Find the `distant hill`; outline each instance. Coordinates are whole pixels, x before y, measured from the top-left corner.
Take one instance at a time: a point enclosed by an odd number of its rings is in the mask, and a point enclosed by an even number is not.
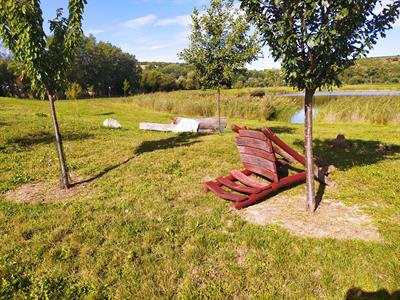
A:
[[[341,77],[343,83],[348,84],[378,83],[400,83],[400,55],[395,56],[374,57],[370,58],[362,58],[357,61],[355,65],[346,70]]]
[[[341,76],[343,84],[360,84],[395,83],[400,83],[400,55],[396,56],[391,56],[367,58],[362,58],[357,61],[355,65],[346,70]],[[282,77],[279,70],[268,69],[266,70],[247,70],[241,74],[237,75],[233,83],[233,87],[262,87],[283,85]],[[188,73],[193,73],[194,69],[193,67],[183,63],[149,62],[140,62],[141,69],[147,71],[152,70],[156,70],[164,74],[171,76],[177,80],[180,78],[187,78]]]

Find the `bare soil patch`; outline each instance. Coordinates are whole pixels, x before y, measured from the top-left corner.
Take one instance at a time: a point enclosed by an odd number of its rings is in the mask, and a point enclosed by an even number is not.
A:
[[[75,185],[68,190],[62,189],[58,183],[50,182],[39,182],[37,183],[28,183],[20,185],[16,189],[9,191],[5,193],[5,198],[9,201],[20,203],[30,203],[49,202],[67,200],[73,197],[82,193],[86,187],[85,183]],[[82,177],[71,175],[71,179],[73,183],[79,182],[83,181]]]
[[[316,211],[317,212],[311,213],[305,210],[305,198],[300,196],[294,197],[290,197],[279,195],[260,203],[239,211],[239,215],[247,221],[254,224],[264,225],[269,224],[276,224],[287,229],[291,233],[298,236],[322,238],[333,238],[341,240],[352,239],[380,241],[381,237],[377,228],[371,221],[369,217],[361,213],[357,206],[347,206],[341,202],[336,202],[329,200],[323,200]]]

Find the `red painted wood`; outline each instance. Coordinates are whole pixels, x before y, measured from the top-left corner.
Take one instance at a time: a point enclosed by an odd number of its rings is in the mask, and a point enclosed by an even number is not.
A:
[[[275,144],[278,150],[281,149],[290,155],[286,159],[292,157],[304,165],[304,157],[289,146],[276,136],[266,127],[262,129],[262,133],[265,134],[265,140],[257,131],[249,130],[243,127],[232,125],[231,129],[241,135],[236,138],[239,152],[243,158],[243,163],[246,169],[239,171],[232,171],[230,175],[218,178],[216,182],[211,181],[204,184],[206,189],[210,190],[217,194],[221,198],[233,201],[234,208],[239,209],[253,204],[284,187],[304,182],[306,176],[304,171],[297,174],[279,179],[276,173],[277,164],[279,164],[276,158],[271,141]],[[265,184],[250,177],[248,177],[253,173],[261,175],[273,181],[271,184]],[[230,193],[221,188],[222,185],[243,193],[245,188],[249,194],[248,196]],[[259,192],[250,192],[250,188],[254,188]],[[271,163],[272,163],[276,169],[271,171]],[[232,181],[238,180],[242,185]]]
[[[249,194],[256,193],[260,192],[262,190],[258,188],[249,187],[244,185],[238,184],[234,182],[223,177],[220,177],[216,179],[219,183],[224,185],[238,192],[241,192]]]
[[[228,192],[221,188],[219,185],[212,181],[208,181],[210,182],[206,182],[205,185],[207,189],[213,192],[218,196],[224,199],[234,201],[243,201],[249,198],[248,197],[247,195],[235,194]]]
[[[305,160],[304,156],[299,153],[293,149],[289,146],[272,132],[269,128],[265,127],[263,129],[262,127],[262,132],[278,146],[288,153],[291,156],[299,162],[304,165],[305,165]]]
[[[275,182],[276,182],[279,180],[277,172],[272,172],[269,170],[261,167],[257,165],[250,164],[245,162],[243,162],[244,167],[252,172],[265,177]]]
[[[233,132],[239,133],[239,130],[246,129],[246,127],[240,127],[234,124],[232,124],[231,127],[232,131],[235,131]]]
[[[267,152],[259,149],[245,146],[237,146],[239,153],[247,154],[256,156],[264,158],[272,162],[274,162],[276,159],[274,153]]]
[[[266,141],[267,139],[265,135],[265,134],[260,131],[252,130],[241,129],[240,131],[239,129],[239,136],[244,137],[248,137],[262,140]]]
[[[269,160],[265,159],[264,158],[252,155],[240,153],[240,157],[242,162],[245,163],[247,163],[258,166],[261,168],[264,168],[274,173],[276,173],[276,163]]]
[[[249,171],[250,170],[244,169],[240,171],[236,171],[239,172],[247,176],[249,176],[253,173]],[[231,181],[233,181],[238,180],[231,174],[227,175],[229,176],[225,176],[225,178]]]
[[[269,185],[265,184],[254,179],[246,175],[239,171],[234,170],[230,172],[232,173],[231,174],[235,179],[239,181],[243,184],[251,187],[265,189],[266,187],[267,189]]]
[[[270,189],[264,190],[259,193],[250,195],[248,199],[243,201],[234,203],[234,207],[237,209],[240,209],[251,205],[255,203],[264,198],[270,194],[274,192],[276,192],[280,189],[284,187],[297,184],[305,181],[306,176],[305,172],[301,172],[294,175],[286,177],[278,182],[276,183],[272,183]]]
[[[246,146],[255,148],[269,152],[273,152],[272,145],[270,141],[264,141],[257,139],[246,137],[236,137],[236,142],[238,146]]]

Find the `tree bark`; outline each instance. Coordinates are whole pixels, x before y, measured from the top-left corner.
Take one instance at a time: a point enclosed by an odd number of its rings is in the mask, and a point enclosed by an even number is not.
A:
[[[306,205],[309,211],[314,212],[316,208],[314,181],[313,151],[312,150],[312,100],[316,89],[306,89],[305,96],[305,120],[304,124],[305,128],[305,158],[306,162],[305,166],[306,170],[306,182],[307,192]]]
[[[54,97],[52,93],[48,91],[48,98],[50,105],[51,112],[53,123],[55,134],[57,150],[60,165],[61,175],[61,183],[63,188],[66,189],[70,188],[70,185],[68,171],[64,152],[63,148],[62,139],[59,129],[54,101]]]
[[[219,132],[222,132],[221,127],[221,119],[220,102],[220,88],[218,85],[217,92],[217,105],[218,121],[218,128]]]

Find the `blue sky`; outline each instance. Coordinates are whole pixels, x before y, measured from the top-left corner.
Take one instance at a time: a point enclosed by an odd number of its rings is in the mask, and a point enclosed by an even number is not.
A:
[[[188,45],[188,35],[190,31],[190,15],[194,7],[201,9],[208,4],[209,0],[89,0],[85,8],[83,27],[86,35],[93,34],[98,40],[107,41],[136,56],[139,61],[155,61],[178,62],[177,54]],[[398,21],[392,30],[388,32],[386,39],[381,39],[368,56],[400,55],[400,21]],[[67,8],[68,0],[42,0],[42,8],[46,20],[55,17],[55,10],[60,7]],[[278,68],[279,64],[269,56],[268,49],[264,49],[264,57],[251,65],[250,69]]]

